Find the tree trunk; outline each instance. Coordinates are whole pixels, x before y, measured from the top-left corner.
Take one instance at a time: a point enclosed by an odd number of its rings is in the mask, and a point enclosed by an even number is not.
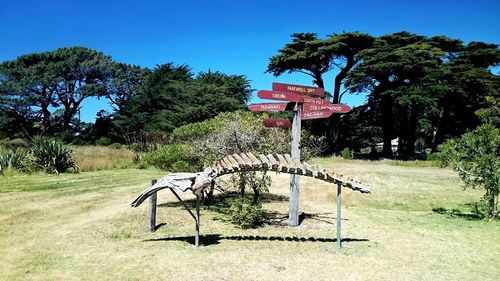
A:
[[[69,129],[70,125],[71,122],[73,118],[77,113],[82,100],[74,101],[74,100],[64,105],[65,109],[64,113],[63,114],[63,120],[62,129],[65,130]]]
[[[393,112],[393,101],[391,97],[386,96],[382,96],[381,99],[382,126],[383,140],[383,148],[382,153],[383,157],[388,158],[392,158],[393,156],[391,143],[393,130],[393,120],[392,116]]]
[[[409,112],[410,115],[407,130],[407,140],[405,149],[404,153],[406,158],[410,159],[414,159],[415,157],[415,145],[417,132],[418,122],[418,105],[414,102],[412,102]]]
[[[314,79],[313,83],[317,85],[320,88],[324,88],[324,81],[322,77],[322,75],[319,71],[318,73],[314,73]]]
[[[431,146],[432,152],[436,152],[437,150],[438,145],[442,143],[443,142],[445,137],[446,125],[448,121],[449,117],[449,110],[447,106],[444,106],[441,110],[438,120],[436,128]]]
[[[48,109],[48,103],[46,102],[42,102],[40,106],[41,106],[42,118],[42,134],[44,134],[48,133],[50,126],[50,120],[51,114],[49,110]]]
[[[329,144],[329,152],[336,155],[339,151],[339,139],[340,125],[341,119],[339,114],[332,114],[327,122],[327,140]],[[340,103],[340,90],[342,85],[342,81],[347,77],[348,73],[355,63],[354,58],[348,57],[345,67],[341,69],[341,70],[335,78],[334,83],[333,99],[332,101],[334,105]]]

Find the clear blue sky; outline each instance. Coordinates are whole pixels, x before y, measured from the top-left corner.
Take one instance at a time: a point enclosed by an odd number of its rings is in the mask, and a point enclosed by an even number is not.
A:
[[[320,37],[344,31],[358,31],[380,35],[404,30],[423,35],[444,35],[466,41],[481,41],[500,44],[500,0],[410,1],[369,1],[365,0],[351,1],[271,1],[194,1],[190,0],[174,1],[114,1],[80,0],[68,1],[44,0],[0,0],[0,61],[11,60],[22,54],[52,50],[59,47],[80,45],[92,48],[112,56],[114,60],[151,68],[158,64],[170,62],[190,65],[194,72],[217,70],[229,74],[243,74],[249,78],[253,89],[270,89],[273,81],[312,85],[311,79],[304,75],[284,75],[278,78],[264,73],[269,59],[285,44],[290,41],[290,34],[297,32],[316,32]],[[102,108],[108,109],[105,101],[91,100],[83,104],[82,117],[83,121],[93,121],[97,111]],[[352,106],[364,102],[363,96],[348,96],[342,101]],[[327,90],[332,91],[333,73],[326,77]]]

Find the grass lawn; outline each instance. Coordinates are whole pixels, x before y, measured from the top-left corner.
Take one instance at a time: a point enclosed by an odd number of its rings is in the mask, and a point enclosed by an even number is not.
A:
[[[407,166],[388,161],[350,161],[333,158],[321,158],[314,161],[318,165],[349,176],[371,185],[373,193],[366,195],[345,190],[343,200],[343,249],[339,252],[335,247],[336,187],[311,178],[302,178],[301,187],[300,209],[307,214],[301,225],[295,229],[283,225],[287,217],[288,174],[273,175],[273,184],[264,206],[270,217],[269,223],[258,229],[241,230],[221,220],[219,214],[206,208],[202,209],[201,241],[204,246],[198,249],[191,246],[195,222],[168,191],[159,193],[158,223],[163,223],[155,233],[148,232],[148,204],[133,209],[128,205],[152,180],[164,174],[156,170],[125,169],[57,175],[16,175],[0,178],[0,280],[320,280],[498,280],[500,276],[499,258],[500,248],[500,221],[487,222],[468,216],[469,204],[478,201],[482,194],[481,190],[462,191],[458,179],[452,171],[423,165]],[[453,216],[436,212],[432,209],[446,212],[456,209]],[[188,194],[182,194],[185,200],[193,198]]]

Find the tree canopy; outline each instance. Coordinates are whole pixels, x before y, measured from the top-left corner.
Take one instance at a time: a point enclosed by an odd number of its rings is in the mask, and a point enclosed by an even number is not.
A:
[[[170,132],[177,127],[194,122],[199,122],[215,116],[220,112],[233,111],[239,109],[243,109],[250,96],[251,91],[248,80],[243,75],[227,75],[220,72],[201,72],[195,76],[187,65],[176,66],[170,63],[159,66],[148,74],[144,82],[140,87],[136,96],[133,96],[130,100],[115,117],[113,122],[120,134],[143,131],[154,133],[163,133]]]

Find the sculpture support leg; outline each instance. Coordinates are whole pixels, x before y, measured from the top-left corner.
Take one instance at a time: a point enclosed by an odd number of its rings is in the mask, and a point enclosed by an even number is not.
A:
[[[156,216],[157,198],[157,194],[155,191],[150,197],[150,227],[149,227],[151,232],[155,232],[156,230]],[[156,184],[157,180],[155,179],[151,181],[151,185],[152,185]]]
[[[341,190],[341,185],[339,184],[337,184],[337,206],[336,225],[337,225],[336,242],[337,249],[340,249],[341,247],[341,205],[342,201]]]
[[[180,202],[181,202],[184,207],[189,213],[193,218],[195,221],[195,247],[199,247],[199,239],[200,219],[200,206],[201,196],[196,195],[196,208],[195,213],[192,212],[186,204],[172,188],[169,188],[174,195],[178,200]]]
[[[196,201],[196,217],[195,221],[196,223],[195,230],[195,247],[199,247],[199,243],[200,225],[200,196],[197,196]]]

